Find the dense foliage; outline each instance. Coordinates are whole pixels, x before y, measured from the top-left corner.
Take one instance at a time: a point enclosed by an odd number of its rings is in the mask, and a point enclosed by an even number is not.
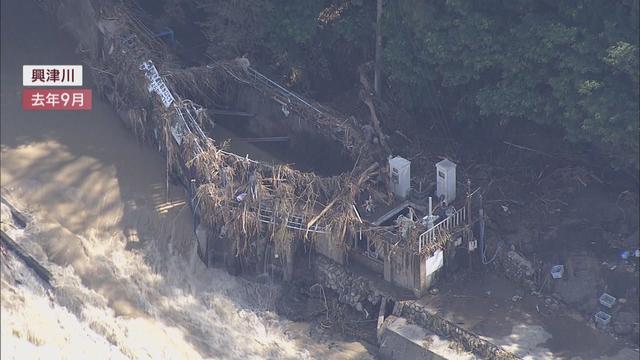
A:
[[[461,0],[385,0],[383,19],[385,95],[400,100],[402,106],[418,117],[435,109],[448,121],[494,127],[509,121],[530,121],[556,126],[564,130],[569,141],[590,143],[615,159],[617,164],[638,171],[639,80],[638,25],[639,0],[489,0],[483,1]],[[209,53],[213,58],[246,55],[274,73],[286,74],[289,85],[332,90],[331,84],[352,85],[357,81],[357,66],[374,58],[375,22],[375,1],[356,0],[330,1],[308,0],[199,0],[202,13],[201,27],[209,40]]]

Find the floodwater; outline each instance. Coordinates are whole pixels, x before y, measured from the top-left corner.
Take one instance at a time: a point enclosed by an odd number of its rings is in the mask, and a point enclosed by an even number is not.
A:
[[[2,1],[1,128],[1,185],[4,193],[33,217],[26,229],[13,231],[12,235],[54,273],[55,289],[46,290],[21,263],[9,254],[3,254],[1,305],[2,359],[48,358],[99,358],[174,359],[219,358],[223,359],[308,358],[360,359],[373,357],[362,343],[337,341],[329,344],[310,338],[307,324],[294,323],[279,317],[272,311],[278,292],[278,285],[261,285],[231,276],[222,270],[205,268],[195,254],[192,221],[183,190],[166,182],[166,161],[151,149],[140,144],[122,124],[109,105],[95,97],[91,112],[25,112],[21,110],[21,65],[26,64],[80,64],[81,58],[71,40],[32,3],[16,1]],[[85,86],[91,80],[85,70]]]

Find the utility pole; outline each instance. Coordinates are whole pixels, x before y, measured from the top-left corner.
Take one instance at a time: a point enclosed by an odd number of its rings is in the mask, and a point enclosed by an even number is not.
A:
[[[467,176],[466,187],[466,218],[467,218],[465,226],[468,228],[468,238],[466,241],[468,249],[469,247],[469,243],[473,237],[473,231],[471,227],[473,223],[472,223],[471,200],[471,180]],[[472,271],[472,252],[468,251],[468,265],[469,271]]]
[[[382,31],[381,27],[382,19],[382,12],[383,0],[377,0],[376,32],[375,60],[374,69],[374,88],[375,94],[379,99],[381,96],[381,88],[380,81],[381,83],[382,61]]]

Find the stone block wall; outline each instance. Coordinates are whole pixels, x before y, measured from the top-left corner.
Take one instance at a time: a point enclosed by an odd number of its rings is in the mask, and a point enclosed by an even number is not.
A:
[[[535,271],[531,262],[522,255],[514,250],[507,251],[503,251],[499,253],[496,259],[496,265],[499,271],[503,272],[507,278],[515,282],[528,289],[535,289],[535,284],[533,280],[533,276]]]
[[[329,259],[322,256],[316,256],[314,272],[316,281],[326,288],[330,289],[337,293],[339,302],[352,306],[357,310],[370,317],[375,315],[365,310],[367,305],[378,305],[384,295],[387,299],[391,298],[381,290],[376,287],[372,281],[362,276],[353,273],[349,271],[343,266],[334,262]]]

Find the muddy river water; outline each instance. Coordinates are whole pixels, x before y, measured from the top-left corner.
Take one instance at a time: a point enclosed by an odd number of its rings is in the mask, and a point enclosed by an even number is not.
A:
[[[1,183],[3,193],[33,217],[26,229],[13,232],[16,239],[54,273],[56,287],[48,292],[19,261],[9,255],[3,255],[2,276],[2,358],[171,358],[175,359],[208,358],[238,359],[257,358],[324,358],[347,359],[372,358],[362,343],[341,341],[328,344],[308,336],[308,324],[291,322],[272,313],[278,285],[261,285],[229,275],[222,270],[205,268],[195,254],[191,217],[182,189],[167,183],[165,160],[151,148],[141,144],[120,122],[110,105],[95,97],[92,110],[87,112],[25,112],[20,109],[22,64],[80,64],[81,60],[73,41],[31,1],[2,1],[1,136]],[[90,79],[85,68],[85,86],[90,87]]]

